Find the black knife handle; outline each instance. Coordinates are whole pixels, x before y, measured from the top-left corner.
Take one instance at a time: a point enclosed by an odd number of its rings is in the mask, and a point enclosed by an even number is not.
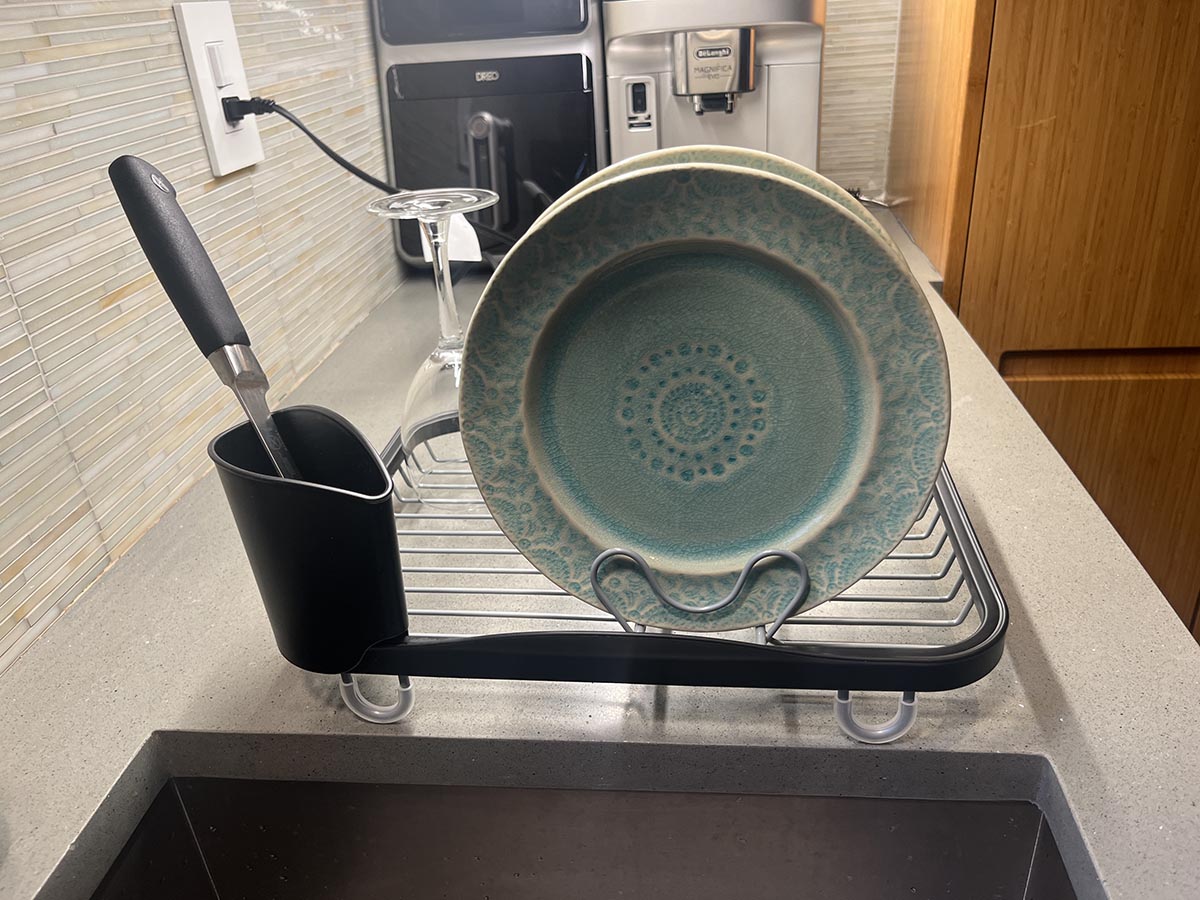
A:
[[[177,200],[175,188],[154,166],[135,156],[125,155],[113,160],[108,172],[126,216],[149,262],[200,351],[206,356],[225,345],[235,344],[250,345],[250,340],[217,271]]]

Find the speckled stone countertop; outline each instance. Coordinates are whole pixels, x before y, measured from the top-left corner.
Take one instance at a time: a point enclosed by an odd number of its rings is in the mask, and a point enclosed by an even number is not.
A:
[[[941,695],[923,695],[916,725],[905,739],[886,748],[857,745],[836,731],[828,693],[417,679],[417,709],[401,725],[373,726],[356,719],[340,702],[335,678],[301,673],[279,656],[217,480],[208,476],[0,678],[0,898],[87,897],[166,778],[176,775],[573,787],[735,791],[1032,800],[1044,809],[1081,898],[1200,898],[1200,651],[1144,571],[948,310],[930,291],[950,355],[954,400],[948,463],[1012,612],[1005,656],[995,671],[977,684]],[[337,408],[381,445],[395,427],[414,350],[431,343],[430,285],[419,279],[371,315],[290,399]],[[882,715],[895,697],[869,698],[865,715]],[[917,277],[931,276],[927,262],[913,255]]]

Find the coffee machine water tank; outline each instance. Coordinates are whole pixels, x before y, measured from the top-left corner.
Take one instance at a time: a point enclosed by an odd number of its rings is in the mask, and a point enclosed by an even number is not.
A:
[[[825,0],[605,0],[603,6],[610,156],[614,162],[654,149],[700,143],[739,146],[771,152],[812,168],[817,165],[821,59]]]

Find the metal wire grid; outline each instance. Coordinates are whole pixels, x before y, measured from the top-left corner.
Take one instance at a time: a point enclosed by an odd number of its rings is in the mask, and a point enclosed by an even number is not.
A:
[[[444,441],[425,441],[406,456],[398,467],[396,519],[413,635],[436,637],[519,631],[615,629],[620,627],[608,613],[583,604],[539,573],[507,539],[486,510],[455,433]],[[883,562],[840,596],[790,619],[774,640],[790,645],[942,647],[967,638],[982,624],[983,606],[961,562],[936,492],[907,536]],[[761,640],[754,630],[727,633],[732,639]]]

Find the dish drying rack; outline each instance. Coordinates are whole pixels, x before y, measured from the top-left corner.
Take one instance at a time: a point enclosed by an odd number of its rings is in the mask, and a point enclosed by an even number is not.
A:
[[[373,646],[355,669],[340,676],[342,700],[361,718],[378,724],[398,721],[412,710],[414,698],[410,675],[835,690],[835,718],[843,733],[863,743],[887,743],[901,738],[915,722],[918,692],[950,690],[973,682],[988,674],[1002,656],[1008,611],[947,468],[943,465],[925,509],[909,533],[883,562],[841,595],[801,614],[784,616],[773,626],[713,634],[677,633],[624,622],[618,614],[586,606],[538,572],[506,538],[484,506],[465,457],[437,450],[437,438],[458,432],[457,416],[449,415],[420,427],[405,446],[398,431],[381,454],[385,465],[395,476],[395,515],[411,628],[406,638]],[[869,725],[855,718],[851,690],[900,692],[897,713],[884,724]],[[392,705],[375,704],[361,695],[355,674],[397,674],[400,698]]]

